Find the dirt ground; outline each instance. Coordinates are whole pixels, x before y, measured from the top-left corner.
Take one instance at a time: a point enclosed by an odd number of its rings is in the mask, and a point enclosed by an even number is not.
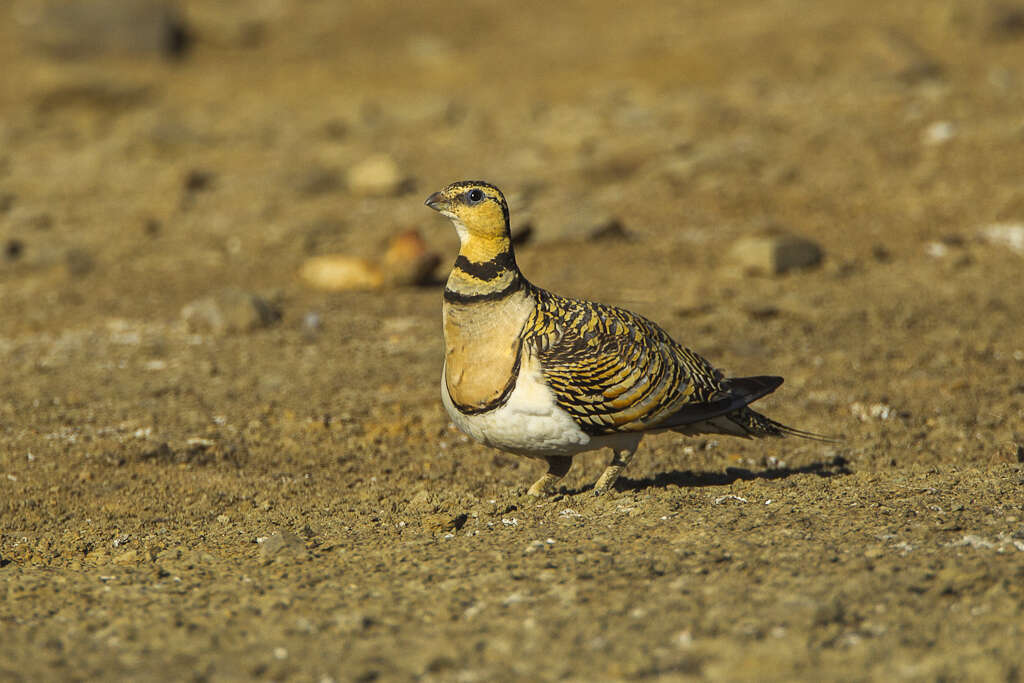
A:
[[[35,1],[12,2],[0,9],[0,576],[0,679],[9,680],[741,680],[1022,681],[1024,676],[1024,244],[1014,249],[1012,227],[1024,224],[1024,6],[980,0],[659,2],[476,3],[190,2],[182,5],[193,40],[182,57],[111,48],[100,34],[60,39],[101,43],[87,55],[53,54]],[[611,497],[589,493],[609,454],[580,455],[556,498],[538,501],[524,494],[543,466],[471,443],[450,425],[437,396],[441,357],[439,285],[325,294],[295,276],[306,258],[335,252],[374,258],[391,235],[416,227],[443,257],[439,282],[458,247],[452,226],[422,205],[425,195],[459,178],[485,178],[508,191],[515,229],[534,228],[518,262],[538,286],[636,309],[733,374],[783,374],[788,382],[758,406],[785,424],[843,437],[841,444],[650,436]],[[826,252],[822,266],[769,278],[728,267],[730,245],[772,227],[816,240]],[[254,293],[280,313],[227,331],[190,328],[181,311],[191,302]],[[348,171],[378,153],[396,162],[402,183],[382,196],[357,192]],[[991,225],[1008,227],[1006,242],[984,236]]]

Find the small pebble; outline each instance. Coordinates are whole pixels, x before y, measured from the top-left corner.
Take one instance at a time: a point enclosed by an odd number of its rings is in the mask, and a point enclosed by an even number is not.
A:
[[[259,296],[239,289],[229,288],[216,294],[193,301],[182,308],[181,317],[191,331],[195,333],[209,333],[215,335],[221,335],[238,332],[247,332],[272,325],[281,318],[281,312],[276,306]]]
[[[158,0],[46,0],[33,3],[21,3],[27,7],[17,16],[29,43],[38,50],[59,58],[68,59],[106,55],[137,55],[154,54],[169,58],[180,58],[190,45],[190,32],[183,16],[171,1]]]
[[[380,267],[366,259],[340,254],[334,254],[310,258],[300,267],[299,276],[304,283],[316,289],[335,292],[353,290],[366,290],[380,288],[384,283],[384,275]]]
[[[308,552],[302,539],[290,531],[282,531],[274,534],[264,540],[260,545],[261,556],[268,561],[283,557],[307,557]]]
[[[851,414],[862,422],[866,422],[870,420],[880,420],[884,421],[896,416],[896,410],[891,406],[884,403],[876,403],[866,406],[860,402],[855,402],[850,405]]]
[[[302,323],[302,327],[304,332],[311,335],[314,335],[320,331],[322,327],[322,318],[318,313],[310,311],[303,316]]]
[[[934,146],[943,144],[953,139],[956,135],[956,127],[952,122],[946,121],[938,121],[928,126],[925,130],[923,136],[923,143]]]
[[[389,156],[385,154],[379,154],[367,158],[348,169],[346,176],[348,188],[355,194],[366,196],[390,196],[398,194],[405,184],[405,179],[400,171],[396,162]]]
[[[1014,252],[1024,255],[1024,223],[1006,223],[1004,224],[992,224],[982,229],[981,234],[983,239],[987,242],[994,245],[1007,247]]]

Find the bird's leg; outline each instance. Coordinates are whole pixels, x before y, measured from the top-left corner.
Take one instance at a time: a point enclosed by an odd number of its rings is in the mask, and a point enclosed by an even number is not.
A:
[[[629,449],[614,449],[612,462],[607,466],[595,485],[594,490],[595,495],[600,495],[605,493],[612,489],[616,481],[621,473],[628,464],[636,451],[636,447]]]
[[[545,458],[548,464],[548,471],[529,488],[528,494],[534,496],[542,497],[550,494],[552,488],[570,469],[572,462],[572,456],[556,456]]]

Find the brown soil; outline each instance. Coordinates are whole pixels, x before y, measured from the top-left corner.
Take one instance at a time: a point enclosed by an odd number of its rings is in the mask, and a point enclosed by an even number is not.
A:
[[[0,679],[231,679],[492,681],[517,679],[1020,680],[1024,675],[1024,255],[978,237],[986,224],[1024,222],[1024,10],[989,2],[661,2],[638,9],[625,3],[207,3],[185,2],[197,41],[183,60],[111,55],[66,62],[41,53],[18,14],[30,1],[0,10],[0,302]],[[609,455],[579,456],[560,496],[539,502],[523,495],[542,465],[470,443],[450,426],[438,399],[441,349],[438,286],[328,295],[305,288],[294,275],[306,257],[335,251],[373,257],[389,236],[416,226],[448,261],[457,244],[449,224],[422,206],[423,197],[453,180],[480,177],[508,190],[516,227],[535,226],[518,260],[537,285],[633,308],[734,374],[784,374],[788,383],[759,404],[774,419],[844,438],[838,447],[791,439],[767,442],[658,436],[647,439],[614,495],[596,498],[588,491]],[[812,238],[826,249],[822,267],[772,278],[738,275],[724,265],[730,243],[769,224]],[[261,294],[281,309],[281,321],[221,336],[189,331],[179,313],[187,303],[232,287]],[[409,180],[397,196],[361,197],[346,189],[345,170],[374,153],[389,153]],[[571,226],[578,215],[617,218],[628,236],[598,240]]]

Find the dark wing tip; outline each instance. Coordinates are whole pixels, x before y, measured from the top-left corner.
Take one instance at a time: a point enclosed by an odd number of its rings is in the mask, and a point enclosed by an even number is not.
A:
[[[749,404],[774,391],[783,384],[784,378],[777,376],[757,376],[742,378],[732,378],[724,380],[723,385],[732,393],[741,395]],[[841,443],[842,440],[830,435],[824,435],[793,428],[756,413],[757,419],[762,426],[777,432],[779,436],[786,435],[827,443]]]
[[[749,404],[773,392],[783,384],[784,378],[777,376],[753,376],[755,377],[729,378],[722,381],[723,389],[732,395],[742,397]]]

